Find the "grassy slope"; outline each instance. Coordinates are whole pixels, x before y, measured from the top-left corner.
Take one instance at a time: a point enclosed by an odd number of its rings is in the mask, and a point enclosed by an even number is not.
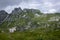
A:
[[[31,30],[29,31],[21,32],[9,33],[0,33],[0,40],[60,40],[60,30],[57,31],[53,30],[54,31],[48,30],[50,31],[46,30],[49,28],[38,28],[33,31]]]

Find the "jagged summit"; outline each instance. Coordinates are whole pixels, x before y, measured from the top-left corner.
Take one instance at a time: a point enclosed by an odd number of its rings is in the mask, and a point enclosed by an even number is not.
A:
[[[12,13],[15,14],[23,11],[22,10],[19,6],[19,8],[14,8],[16,9],[12,10]]]

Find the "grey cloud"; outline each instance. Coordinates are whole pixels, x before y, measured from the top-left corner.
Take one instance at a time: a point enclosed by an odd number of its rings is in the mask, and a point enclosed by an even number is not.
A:
[[[23,1],[21,0],[0,0],[0,9],[2,9],[10,5],[12,6],[13,5],[17,5]]]
[[[60,6],[59,2],[60,4],[60,0],[0,0],[0,10],[4,9],[8,11],[9,11],[15,7],[18,6],[24,8],[37,8],[43,11],[47,11],[47,8],[49,10],[53,9],[60,10]],[[51,4],[48,3],[48,4],[44,4],[44,2],[46,3],[46,2],[50,2]],[[41,4],[41,5],[40,6],[40,4]],[[52,7],[52,5],[53,5],[53,6]],[[47,6],[47,7],[46,8],[46,6]],[[50,6],[51,6],[51,7],[50,8]]]

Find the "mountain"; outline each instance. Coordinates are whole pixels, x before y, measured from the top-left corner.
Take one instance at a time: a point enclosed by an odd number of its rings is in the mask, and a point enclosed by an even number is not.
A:
[[[10,29],[11,30],[14,29],[16,31],[34,30],[36,28],[40,27],[40,28],[43,27],[43,28],[47,26],[51,26],[52,23],[55,23],[57,19],[58,20],[57,22],[59,22],[60,19],[60,16],[59,15],[60,13],[56,13],[56,14],[43,14],[43,13],[41,13],[41,11],[37,9],[28,9],[26,8],[22,10],[20,7],[19,8],[15,8],[14,10],[12,10],[12,12],[10,14],[7,14],[7,12],[4,11],[0,11],[0,15],[4,15],[0,17],[3,17],[3,20],[0,21],[3,21],[2,24],[0,25],[0,30],[6,31]],[[55,17],[56,17],[56,20],[55,20]],[[0,18],[1,20],[2,18]],[[56,17],[56,16],[58,16]],[[58,17],[58,19],[57,18]],[[53,19],[52,18],[53,18]]]
[[[17,14],[22,12],[22,10],[19,6],[19,8],[14,8],[16,9],[12,10],[12,14]]]
[[[7,16],[8,18],[8,13],[6,11],[2,10],[0,12],[0,23],[2,23],[5,19],[6,21]]]
[[[39,11],[41,10],[35,9],[23,9],[23,10],[19,7],[20,8],[16,8],[13,10],[12,11],[10,14],[8,14],[4,11],[3,14],[5,17],[4,12],[7,14],[6,16],[5,18],[7,19],[0,25],[2,28],[6,28],[9,29],[7,28],[17,27],[17,30],[19,27],[19,31],[22,27],[22,29],[26,29],[27,28],[28,30],[28,26],[30,26],[33,21],[32,20],[36,15],[35,14],[39,15],[43,14]],[[8,18],[7,16],[8,15]],[[2,21],[3,21],[3,20],[2,19]]]
[[[28,9],[26,8],[22,10],[19,6],[19,8],[14,8],[16,9],[12,10],[13,11],[9,14],[3,10],[0,11],[0,40],[60,40],[60,13],[54,13],[52,14],[53,13],[48,14],[50,13],[47,14],[41,13],[41,11],[37,9]]]
[[[10,21],[13,21],[19,17],[20,15],[21,13],[22,15],[22,10],[19,6],[19,8],[16,8],[13,10],[12,11],[9,15],[10,15],[8,19],[6,20]]]

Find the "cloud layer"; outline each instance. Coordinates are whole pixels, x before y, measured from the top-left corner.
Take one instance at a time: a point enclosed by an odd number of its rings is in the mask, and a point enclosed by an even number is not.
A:
[[[0,0],[0,10],[4,9],[5,10],[9,13],[15,8],[17,7],[21,7],[22,9],[27,8],[29,8],[32,9],[30,8],[39,9],[43,12],[46,13],[50,13],[59,12],[60,8],[60,0]]]

